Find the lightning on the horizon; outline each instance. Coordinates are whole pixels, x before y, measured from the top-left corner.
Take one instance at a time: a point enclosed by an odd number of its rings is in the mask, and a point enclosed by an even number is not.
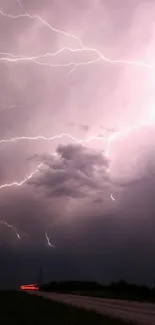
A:
[[[3,225],[7,227],[12,229],[15,233],[17,238],[20,239],[21,239],[20,235],[17,229],[11,225],[6,222],[7,221],[1,221],[0,219],[0,225]]]
[[[47,232],[45,232],[45,237],[47,241],[48,246],[54,248],[56,247],[52,244],[51,243],[49,238],[47,234]]]

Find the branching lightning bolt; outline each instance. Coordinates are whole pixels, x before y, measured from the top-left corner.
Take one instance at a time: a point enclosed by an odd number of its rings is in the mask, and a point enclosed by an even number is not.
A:
[[[79,65],[85,65],[97,62],[97,61],[102,60],[109,63],[128,64],[133,64],[138,66],[142,66],[148,68],[154,68],[155,65],[145,63],[145,62],[136,61],[116,60],[112,60],[104,56],[101,52],[94,48],[89,48],[84,46],[81,39],[75,35],[53,27],[41,17],[37,15],[31,15],[27,13],[25,9],[22,4],[22,7],[26,13],[18,15],[13,15],[7,14],[0,10],[0,14],[5,17],[11,19],[18,19],[22,18],[35,19],[39,20],[41,23],[52,31],[71,38],[75,39],[78,43],[80,47],[75,49],[68,47],[63,47],[59,50],[54,53],[50,53],[48,52],[42,55],[35,56],[30,57],[16,56],[10,53],[0,53],[0,61],[16,62],[31,61],[38,63],[36,64],[55,66],[73,66],[72,71]],[[85,51],[90,52],[97,54],[97,58],[94,60],[83,62],[75,63],[71,62],[64,65],[52,65],[48,63],[44,62],[40,62],[39,60],[46,59],[53,56],[57,56],[65,51],[69,51],[74,53],[77,52],[81,52]],[[68,137],[74,141],[78,143],[86,143],[92,140],[102,140],[104,137],[91,137],[85,140],[86,139],[79,140],[69,134],[60,134],[62,135],[57,135],[48,138],[41,135],[34,137],[16,137],[16,138],[0,140],[0,143],[2,143],[20,140],[36,140],[40,139],[48,141],[64,137]],[[133,129],[138,127],[145,122],[133,126],[129,128],[119,132],[117,132],[107,139],[108,143],[106,151],[106,155],[108,158],[110,148],[113,142],[120,136],[127,132],[129,132]],[[21,5],[20,1],[18,1],[20,4]]]
[[[80,47],[75,49],[73,49],[69,47],[63,47],[59,50],[54,53],[47,53],[43,55],[39,55],[35,57],[31,57],[17,56],[10,53],[2,53],[0,54],[1,56],[0,61],[15,62],[32,61],[40,65],[46,66],[57,67],[63,67],[72,66],[74,70],[74,68],[80,66],[91,64],[95,63],[99,61],[103,61],[107,63],[114,64],[122,64],[133,65],[148,68],[155,68],[155,64],[149,64],[141,61],[121,60],[123,59],[117,60],[111,59],[105,56],[99,51],[95,48],[91,48],[84,46],[82,41],[79,37],[74,34],[68,33],[62,30],[53,27],[46,21],[41,17],[38,15],[30,15],[30,14],[26,12],[23,14],[17,15],[13,15],[7,14],[0,10],[0,15],[5,17],[9,19],[19,19],[21,18],[36,19],[39,21],[53,32],[75,39],[78,43]],[[40,62],[40,60],[45,59],[49,57],[57,55],[65,51],[76,52],[80,52],[84,51],[91,52],[97,55],[97,56],[94,60],[90,60],[85,62],[72,62],[60,65],[47,63],[48,62]]]
[[[45,231],[45,235],[47,242],[48,246],[54,248],[56,247],[52,244],[51,243],[49,238],[46,232]]]
[[[82,40],[75,35],[53,27],[46,21],[41,17],[37,15],[30,15],[25,9],[20,0],[17,0],[24,13],[17,15],[13,15],[7,14],[0,10],[0,15],[9,19],[23,19],[25,18],[33,20],[38,20],[44,26],[51,30],[51,32],[57,33],[66,37],[71,38],[77,41],[78,46],[77,48],[65,47],[65,46],[56,51],[52,53],[48,52],[44,54],[40,54],[35,56],[31,56],[17,55],[10,53],[0,53],[0,62],[4,62],[12,64],[16,64],[31,63],[44,67],[58,68],[59,67],[70,67],[71,69],[69,73],[70,74],[78,67],[80,67],[95,64],[102,61],[102,62],[110,64],[119,64],[131,65],[144,68],[151,69],[155,69],[155,64],[151,64],[144,62],[140,61],[122,60],[116,60],[109,58],[105,56],[99,51],[95,48],[92,48],[84,46]],[[149,123],[150,123],[150,120],[145,120],[141,122],[130,127],[115,133],[107,138],[98,136],[92,136],[86,139],[76,139],[73,135],[69,134],[65,134],[55,135],[51,137],[46,137],[42,135],[39,135],[35,137],[24,136],[8,139],[4,139],[0,140],[0,144],[26,140],[33,141],[38,140],[51,141],[56,139],[60,139],[66,137],[82,145],[94,140],[107,140],[107,146],[105,154],[108,158],[109,157],[112,144],[120,137],[121,137],[135,129],[140,128]],[[51,59],[61,55],[66,52],[74,54],[86,52],[93,55],[94,59],[90,59],[87,61],[73,62],[75,61],[62,64],[58,64],[52,63]],[[0,189],[16,186],[21,186],[27,182],[38,173],[43,165],[43,162],[37,166],[36,170],[19,182],[15,181],[11,183],[7,183],[3,185],[0,185]],[[21,238],[16,228],[4,221],[0,221],[0,223],[12,229],[15,233],[18,239],[22,239]],[[55,248],[55,246],[51,244],[50,239],[45,231],[45,237],[47,241],[48,246]],[[116,201],[112,193],[111,195],[111,200]]]
[[[72,72],[76,67],[90,64],[95,63],[101,61],[112,64],[122,64],[133,65],[142,67],[147,68],[155,68],[155,64],[148,64],[144,62],[139,61],[123,60],[115,60],[108,58],[95,48],[91,48],[84,46],[82,41],[79,37],[75,35],[53,27],[46,21],[41,17],[37,15],[32,15],[28,13],[22,5],[22,7],[25,12],[24,14],[14,15],[7,14],[0,10],[0,15],[5,17],[9,19],[18,19],[25,18],[37,20],[41,22],[45,26],[53,32],[66,36],[66,37],[75,39],[78,43],[79,47],[75,49],[68,47],[63,47],[54,53],[46,53],[41,55],[28,57],[26,56],[20,56],[9,53],[0,53],[0,61],[4,61],[12,63],[29,62],[33,62],[37,64],[45,66],[58,67],[72,66]],[[67,51],[74,53],[87,52],[96,54],[97,56],[94,60],[90,60],[85,62],[71,62],[64,64],[60,65],[48,63],[46,60],[59,55]],[[17,141],[22,140],[41,140],[50,141],[55,139],[59,139],[63,137],[68,137],[74,141],[78,143],[83,144],[89,142],[93,140],[105,140],[105,138],[92,136],[87,139],[83,139],[79,140],[69,134],[59,134],[49,138],[42,135],[35,137],[19,137],[8,139],[4,139],[0,140],[0,143],[4,143]],[[109,157],[109,153],[112,143],[116,141],[118,137],[124,136],[125,133],[130,132],[134,129],[142,126],[149,121],[143,121],[140,123],[135,125],[118,132],[107,138],[107,143],[106,156]],[[20,182],[14,182],[7,184],[1,185],[0,189],[7,187],[16,186],[21,186],[34,176],[39,170],[42,164],[40,164],[34,172]],[[21,2],[18,0],[19,4]]]
[[[43,55],[40,55],[32,57],[15,56],[15,55],[8,53],[0,53],[0,61],[16,62],[31,61],[38,63],[36,64],[55,66],[73,66],[73,69],[80,65],[85,65],[97,62],[97,61],[102,60],[109,63],[128,64],[133,64],[138,66],[142,66],[148,68],[154,68],[155,65],[145,63],[145,62],[136,61],[116,60],[112,60],[104,56],[101,52],[94,48],[89,48],[84,46],[81,39],[75,35],[53,27],[41,17],[37,15],[31,15],[27,13],[25,9],[22,4],[22,7],[26,13],[18,15],[13,15],[7,14],[0,10],[0,14],[5,17],[11,19],[18,19],[22,18],[35,19],[39,20],[41,23],[52,31],[71,38],[75,39],[78,43],[80,47],[75,49],[68,47],[63,47],[59,50],[54,53],[50,53],[48,52]],[[97,58],[94,60],[83,62],[75,63],[71,62],[64,65],[52,65],[48,63],[44,62],[40,62],[39,60],[46,59],[53,56],[57,56],[65,51],[76,52],[88,51],[97,54]],[[36,140],[40,139],[48,141],[64,137],[65,136],[70,138],[78,143],[86,143],[92,140],[102,140],[104,137],[91,137],[85,140],[84,139],[80,140],[76,139],[76,138],[69,134],[62,134],[60,135],[56,135],[52,137],[48,138],[41,135],[34,137],[21,137],[1,140],[0,143],[15,141],[20,140]],[[130,132],[133,128],[139,127],[139,124],[132,127],[116,133],[107,139],[108,143],[106,152],[106,156],[108,157],[110,148],[112,143],[116,140],[116,138],[120,136],[126,132]],[[18,1],[20,4],[21,5],[20,1]]]
[[[151,118],[144,120],[143,120],[139,123],[136,124],[121,131],[115,133],[111,136],[107,138],[98,136],[93,136],[89,137],[86,139],[78,139],[74,137],[70,134],[64,134],[56,135],[52,137],[46,137],[41,135],[34,137],[22,136],[24,137],[17,137],[9,139],[4,139],[0,140],[0,144],[4,143],[8,143],[17,141],[26,140],[33,141],[38,140],[51,141],[57,139],[64,138],[62,137],[67,137],[80,144],[84,144],[94,140],[106,140],[107,142],[107,147],[105,153],[105,154],[107,158],[109,157],[110,149],[113,143],[113,142],[117,141],[117,139],[124,136],[124,135],[129,133],[136,129],[143,127],[148,124],[150,124],[153,120],[152,116]],[[37,166],[37,167],[35,171],[21,181],[19,182],[14,182],[6,184],[0,186],[0,189],[8,187],[17,186],[21,186],[38,173],[40,169],[43,165],[43,163],[42,163]],[[57,153],[53,154],[56,155],[56,154]]]
[[[12,229],[15,233],[18,239],[22,239],[21,238],[19,234],[17,229],[11,225],[4,221],[0,221],[0,225],[5,225],[7,227]]]

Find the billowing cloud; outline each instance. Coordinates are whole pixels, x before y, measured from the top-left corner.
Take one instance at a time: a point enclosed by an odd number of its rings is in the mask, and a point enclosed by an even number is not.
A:
[[[110,181],[108,173],[109,159],[102,153],[93,149],[87,148],[83,146],[79,145],[65,145],[67,146],[60,145],[57,149],[56,156],[47,155],[44,157],[42,157],[44,165],[41,171],[39,176],[37,175],[29,181],[29,183],[35,185],[37,188],[40,187],[50,196],[63,197],[67,197],[80,198],[89,197],[95,193],[95,196],[98,191],[105,189]]]

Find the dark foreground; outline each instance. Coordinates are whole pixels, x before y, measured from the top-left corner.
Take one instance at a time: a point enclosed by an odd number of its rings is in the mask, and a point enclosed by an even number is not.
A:
[[[150,303],[146,303],[132,302],[115,299],[106,299],[93,297],[89,297],[69,294],[51,293],[38,291],[33,293],[34,295],[41,296],[54,301],[64,303],[88,310],[93,310],[98,313],[102,315],[106,315],[111,317],[115,317],[127,321],[131,321],[138,325],[155,325],[155,305]]]
[[[99,315],[92,311],[88,311],[74,307],[69,306],[59,303],[48,300],[38,296],[29,295],[29,294],[21,292],[0,292],[0,324],[11,324],[32,325],[30,324],[37,325],[41,324],[45,325],[47,324],[58,325],[88,325],[121,325],[130,324],[124,322],[120,320],[115,320],[105,316]]]
[[[155,303],[155,288],[150,288],[144,285],[129,284],[122,280],[118,282],[113,282],[109,285],[103,285],[96,282],[86,281],[65,281],[51,282],[47,284],[42,285],[40,289],[45,292],[45,291],[49,292],[68,293],[86,296],[104,298],[124,300],[130,301],[145,302]]]

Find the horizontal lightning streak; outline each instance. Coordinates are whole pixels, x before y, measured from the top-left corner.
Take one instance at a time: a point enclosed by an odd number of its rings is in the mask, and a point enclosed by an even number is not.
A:
[[[82,144],[82,145],[94,140],[106,140],[108,144],[105,152],[105,156],[109,159],[109,155],[110,149],[114,141],[115,143],[119,137],[123,137],[126,134],[136,129],[143,127],[148,124],[152,122],[152,118],[141,121],[139,124],[136,124],[121,131],[117,132],[108,138],[106,138],[98,136],[92,136],[86,139],[78,139],[69,134],[64,134],[56,135],[52,137],[45,137],[41,135],[34,137],[27,137],[25,136],[21,137],[17,137],[9,139],[4,139],[0,140],[0,144],[4,143],[8,143],[17,141],[26,140],[33,141],[38,140],[51,141],[55,139],[59,139],[65,137],[67,137],[71,139],[77,143]],[[20,182],[16,182],[16,181],[11,183],[0,185],[0,189],[8,187],[17,186],[21,186],[38,173],[42,165],[43,167],[43,163],[42,163],[37,166],[37,167],[35,171],[25,178]],[[56,154],[57,153],[53,154],[56,155]]]
[[[79,42],[80,48],[74,49],[73,49],[69,47],[64,47],[54,53],[48,53],[34,57],[28,57],[16,56],[9,53],[1,53],[0,55],[7,55],[1,58],[0,57],[0,61],[16,62],[25,61],[32,61],[40,65],[47,66],[55,67],[59,67],[76,66],[74,67],[95,63],[101,60],[102,60],[107,63],[116,64],[121,64],[134,65],[147,68],[155,68],[155,64],[149,64],[141,61],[121,60],[123,59],[117,60],[111,59],[105,56],[99,51],[95,48],[91,48],[87,47],[84,46],[81,39],[74,34],[68,33],[62,30],[53,27],[46,21],[41,17],[37,15],[31,15],[27,13],[18,15],[13,15],[7,14],[0,10],[0,15],[1,15],[7,18],[14,19],[26,18],[39,20],[44,26],[48,27],[51,31],[68,37],[73,38]],[[84,51],[93,52],[97,54],[97,58],[89,61],[76,63],[72,62],[65,64],[60,65],[45,63],[47,62],[39,62],[38,60],[45,58],[49,56],[55,56],[67,50],[71,52],[80,52]]]
[[[97,58],[97,59],[84,62],[80,62],[78,63],[74,62],[70,62],[65,64],[52,64],[44,62],[41,62],[37,60],[37,56],[36,58],[30,57],[17,57],[10,55],[12,56],[11,58],[5,57],[0,57],[0,61],[5,61],[11,63],[16,63],[32,61],[34,63],[41,66],[56,67],[54,68],[61,67],[68,67],[73,66],[75,68],[79,66],[83,66],[92,64],[97,62],[102,59],[101,58]],[[55,53],[52,55],[54,56],[57,54]],[[1,52],[0,54],[1,56]],[[8,53],[7,55],[9,55]]]
[[[43,59],[57,56],[57,55],[62,53],[66,51],[74,53],[87,51],[89,52],[91,52],[89,51],[97,53],[95,49],[83,48],[85,47],[81,48],[73,49],[69,47],[63,47],[57,51],[53,53],[48,52],[44,54],[30,57],[26,56],[21,56],[23,55],[18,56],[10,53],[4,52],[0,52],[0,56],[4,55],[2,56],[4,57],[0,57],[1,62],[2,61],[7,60],[11,62],[22,61],[40,60]],[[99,59],[98,57],[97,59]]]
[[[47,141],[51,141],[56,139],[60,139],[64,137],[70,138],[72,140],[79,144],[88,143],[95,140],[103,140],[108,142],[107,148],[106,150],[106,154],[107,158],[109,156],[109,152],[112,142],[116,141],[117,139],[118,138],[123,136],[127,133],[129,133],[135,129],[137,129],[149,124],[153,121],[155,117],[150,116],[152,117],[150,118],[149,118],[131,126],[132,127],[128,127],[118,132],[116,132],[112,135],[108,137],[98,136],[91,136],[85,139],[78,139],[71,134],[65,133],[60,134],[52,136],[53,137],[46,137],[42,135],[34,136],[36,137],[23,136],[19,137],[15,137],[8,139],[2,139],[0,140],[0,144],[4,143],[8,143],[25,140],[32,141],[40,140]]]
[[[89,142],[93,140],[102,140],[106,138],[99,136],[92,136],[86,139],[78,139],[71,135],[72,134],[63,133],[65,134],[55,135],[51,137],[46,137],[42,135],[39,135],[34,137],[24,136],[20,137],[16,137],[9,139],[4,139],[0,140],[0,144],[4,143],[8,143],[18,141],[25,140],[29,140],[33,141],[34,140],[38,140],[51,141],[56,139],[60,139],[64,137],[70,138],[71,140],[75,141],[75,142],[80,144]]]

